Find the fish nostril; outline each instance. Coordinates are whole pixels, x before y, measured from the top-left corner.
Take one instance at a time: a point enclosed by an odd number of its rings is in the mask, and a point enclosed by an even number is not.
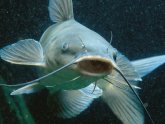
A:
[[[117,57],[116,53],[113,53],[113,57],[114,61],[116,61]]]

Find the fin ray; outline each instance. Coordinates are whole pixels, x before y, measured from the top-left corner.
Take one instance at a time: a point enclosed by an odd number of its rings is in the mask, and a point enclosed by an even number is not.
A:
[[[103,95],[102,97],[104,101],[105,101],[114,113],[123,123],[124,124],[144,124],[144,115],[143,110],[140,103],[136,97],[131,91],[132,90],[122,90],[118,88],[117,88],[111,84],[104,80],[100,80],[99,83],[100,87],[101,85],[103,90]]]
[[[121,53],[117,52],[116,59],[116,63],[119,68],[120,68],[123,73],[124,76],[130,81],[141,81],[141,78],[134,67],[133,66],[131,62],[123,55]]]
[[[54,100],[49,102],[49,103],[53,103],[53,107],[55,101],[56,106],[55,110],[58,116],[62,118],[70,118],[74,117],[78,115],[86,109],[87,109],[90,104],[91,104],[94,99],[94,98],[98,98],[102,93],[98,87],[96,89],[94,92],[94,94],[92,94],[92,91],[94,87],[94,84],[92,84],[87,87],[79,90],[65,90],[57,92],[52,93],[49,98],[49,100]],[[91,94],[90,92],[91,90]]]
[[[165,63],[165,55],[160,55],[162,56],[157,56],[143,59],[132,61],[133,66],[134,66],[141,77],[144,77],[145,76],[154,70],[158,67]]]
[[[102,90],[98,87],[96,86],[95,88],[95,85],[93,83],[88,86],[79,90],[80,91],[85,95],[86,95],[93,98],[97,98],[101,96],[102,94]],[[94,90],[94,91],[93,92],[93,90]]]
[[[31,65],[33,65],[44,66],[45,64],[44,58],[43,51],[42,47],[40,43],[32,39],[24,39],[26,40],[21,40],[16,43],[15,43],[11,45],[9,45],[5,47],[0,50],[0,55],[2,59],[8,62],[16,64]]]
[[[49,13],[50,19],[54,22],[62,22],[67,20],[72,19],[74,18],[73,9],[73,7],[72,0],[49,0],[49,5],[48,10],[49,8]]]

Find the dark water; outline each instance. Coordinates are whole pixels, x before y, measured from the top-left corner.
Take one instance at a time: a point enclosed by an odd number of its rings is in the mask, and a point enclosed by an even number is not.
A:
[[[165,0],[97,0],[73,0],[75,17],[77,20],[86,26],[96,31],[108,40],[111,38],[111,30],[113,33],[113,41],[112,45],[124,54],[131,60],[158,55],[165,54]],[[0,88],[0,124],[101,124],[120,124],[120,122],[112,113],[104,102],[98,99],[86,110],[82,114],[75,118],[67,120],[64,120],[57,118],[46,101],[48,93],[46,90],[35,94],[19,96],[9,96],[9,89],[5,88]],[[48,1],[40,0],[0,0],[0,48],[7,45],[15,42],[21,39],[31,38],[39,40],[42,34],[48,26],[52,24],[48,16],[47,5],[48,7]],[[146,77],[141,85],[142,89],[140,95],[144,103],[148,104],[147,108],[156,124],[165,124],[165,118],[165,65],[160,67],[155,71]],[[0,69],[1,77],[9,84],[14,84],[20,82],[30,81],[36,77],[34,68],[27,66],[12,65],[1,60],[0,61],[1,64]],[[146,118],[146,124],[149,124],[147,117]]]

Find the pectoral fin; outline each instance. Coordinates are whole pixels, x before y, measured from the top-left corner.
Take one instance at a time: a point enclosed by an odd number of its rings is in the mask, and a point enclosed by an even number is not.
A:
[[[143,108],[142,108],[140,103],[136,97],[132,92],[131,90],[122,90],[105,81],[106,80],[101,80],[99,84],[103,86],[104,85],[103,91],[103,95],[102,97],[103,99],[108,105],[114,113],[123,123],[124,124],[144,124],[144,117]]]
[[[145,76],[154,70],[161,65],[165,63],[165,55],[161,55],[163,56],[157,56],[144,59],[136,60],[137,61],[132,61],[133,66],[134,66],[141,77],[144,77]]]
[[[2,59],[8,62],[16,64],[29,65],[43,66],[45,65],[44,54],[43,56],[43,51],[42,47],[40,43],[32,39],[27,39],[19,41],[18,42],[11,45],[9,45],[5,47],[0,50],[0,55]]]
[[[50,19],[54,22],[62,22],[67,20],[72,19],[74,18],[73,11],[73,9],[72,0],[49,0],[49,5],[48,10],[49,8],[49,13]]]
[[[94,98],[98,98],[101,94],[102,96],[102,90],[97,87],[96,87],[94,91],[93,90],[95,86],[92,83],[91,85],[87,87],[80,90],[65,90],[53,93],[49,98],[49,102],[50,104],[52,103],[54,107],[55,105],[55,110],[54,110],[57,114],[58,117],[66,118],[70,118],[74,117],[78,115],[86,109],[92,102]]]
[[[40,90],[44,89],[44,86],[43,86],[38,83],[34,83],[29,85],[28,85],[18,89],[12,92],[11,95],[16,95],[27,94],[34,93]]]

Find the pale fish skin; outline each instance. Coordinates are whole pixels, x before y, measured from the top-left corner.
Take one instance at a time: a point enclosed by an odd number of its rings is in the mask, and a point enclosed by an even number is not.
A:
[[[56,73],[44,77],[36,82],[35,81],[12,92],[11,95],[15,95],[33,93],[46,87],[50,92],[50,98],[57,102],[57,116],[64,118],[71,118],[76,116],[89,107],[93,100],[99,97],[101,97],[118,118],[125,124],[144,124],[144,113],[140,103],[123,78],[115,69],[116,68],[122,72],[124,76],[131,84],[134,89],[139,89],[138,83],[145,76],[161,65],[165,63],[165,55],[157,56],[134,61],[130,61],[100,35],[77,22],[74,18],[72,0],[49,0],[49,13],[51,20],[55,23],[46,30],[42,36],[39,42],[32,39],[27,39],[19,41],[16,43],[2,48],[0,52],[1,59],[11,63],[17,64],[38,66],[38,73],[39,77],[48,74],[57,69],[64,66],[64,69],[62,69]]]

